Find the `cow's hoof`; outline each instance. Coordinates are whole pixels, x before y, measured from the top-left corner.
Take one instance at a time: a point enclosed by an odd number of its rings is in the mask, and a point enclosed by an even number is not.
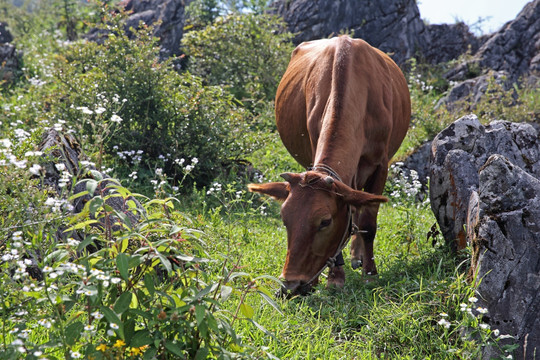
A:
[[[351,265],[352,269],[357,269],[362,267],[363,263],[361,259],[352,259],[351,261]]]
[[[379,278],[378,274],[376,273],[367,272],[363,274],[363,281],[367,284],[377,281]]]

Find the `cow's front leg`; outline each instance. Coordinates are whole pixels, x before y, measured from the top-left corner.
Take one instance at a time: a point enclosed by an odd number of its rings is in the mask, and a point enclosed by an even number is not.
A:
[[[351,243],[351,266],[356,269],[362,266],[364,275],[369,276],[373,276],[377,275],[377,271],[374,258],[373,246],[377,228],[377,217],[379,209],[379,204],[375,204],[361,209],[359,214],[355,216],[359,230],[353,237]],[[376,169],[372,176],[368,178],[363,191],[378,195],[382,194],[387,176],[388,170],[385,165],[379,165]]]
[[[360,215],[357,223],[359,230],[353,237],[351,243],[351,265],[354,270],[362,266],[364,275],[378,275],[374,258],[373,246],[376,233],[376,224],[378,209],[378,205],[363,209],[365,210]]]
[[[336,259],[335,267],[329,269],[329,273],[327,283],[327,287],[343,288],[345,283],[345,273],[343,267],[345,263],[343,257],[342,252],[340,252]]]

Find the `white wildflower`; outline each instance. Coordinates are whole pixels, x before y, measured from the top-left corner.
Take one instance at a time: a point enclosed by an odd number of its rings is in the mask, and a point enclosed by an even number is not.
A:
[[[110,121],[116,123],[121,123],[123,119],[119,116],[117,114],[113,114],[111,117]]]
[[[32,167],[29,168],[30,173],[32,173],[34,175],[40,175],[40,172],[42,168],[39,164],[33,164]]]
[[[87,107],[77,107],[77,109],[81,111],[83,114],[87,114],[90,115],[94,113],[94,112]]]
[[[450,322],[443,318],[443,319],[440,320],[439,319],[438,324],[446,328],[449,328],[451,324]]]

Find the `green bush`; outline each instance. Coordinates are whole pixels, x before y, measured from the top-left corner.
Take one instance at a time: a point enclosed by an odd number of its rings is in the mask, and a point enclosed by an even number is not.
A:
[[[209,184],[230,162],[249,150],[244,112],[227,92],[218,87],[204,86],[198,78],[188,73],[177,74],[168,61],[158,62],[158,48],[149,28],[132,29],[132,40],[124,34],[122,22],[124,15],[112,16],[102,28],[104,35],[101,43],[81,41],[69,45],[56,57],[53,71],[54,85],[48,88],[55,92],[50,98],[48,117],[50,121],[61,119],[80,136],[85,151],[95,157],[98,166],[105,164],[113,166],[123,178],[136,169],[140,182],[153,178],[155,169],[160,167],[169,177],[177,179],[183,175],[182,161],[186,165],[194,158],[200,159],[198,166],[192,172],[199,185]]]
[[[184,50],[189,57],[189,70],[205,79],[208,84],[227,86],[235,96],[250,108],[255,108],[260,101],[272,101],[280,79],[286,68],[293,48],[291,43],[292,35],[284,30],[285,26],[282,20],[275,16],[264,14],[245,14],[237,13],[218,18],[203,29],[186,32],[182,40]]]

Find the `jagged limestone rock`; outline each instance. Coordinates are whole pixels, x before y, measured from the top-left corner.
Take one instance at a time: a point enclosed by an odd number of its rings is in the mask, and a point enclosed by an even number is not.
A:
[[[471,273],[475,275],[480,300],[478,305],[487,308],[488,312],[483,321],[489,324],[491,328],[499,330],[500,334],[511,335],[514,339],[503,339],[497,346],[488,346],[484,349],[483,358],[490,359],[503,355],[499,349],[503,344],[520,344],[513,356],[517,359],[532,359],[540,350],[540,181],[509,161],[506,157],[499,155],[492,155],[480,170],[478,191],[473,192],[470,202],[467,224],[469,240],[472,244],[473,253]]]
[[[446,241],[455,249],[466,247],[466,226],[467,210],[471,193],[478,190],[478,172],[492,154],[500,154],[535,177],[540,178],[540,148],[539,135],[536,129],[529,124],[500,121],[495,121],[484,127],[475,115],[469,115],[461,118],[439,133],[432,142],[431,153],[430,184],[430,196],[431,206]]]

